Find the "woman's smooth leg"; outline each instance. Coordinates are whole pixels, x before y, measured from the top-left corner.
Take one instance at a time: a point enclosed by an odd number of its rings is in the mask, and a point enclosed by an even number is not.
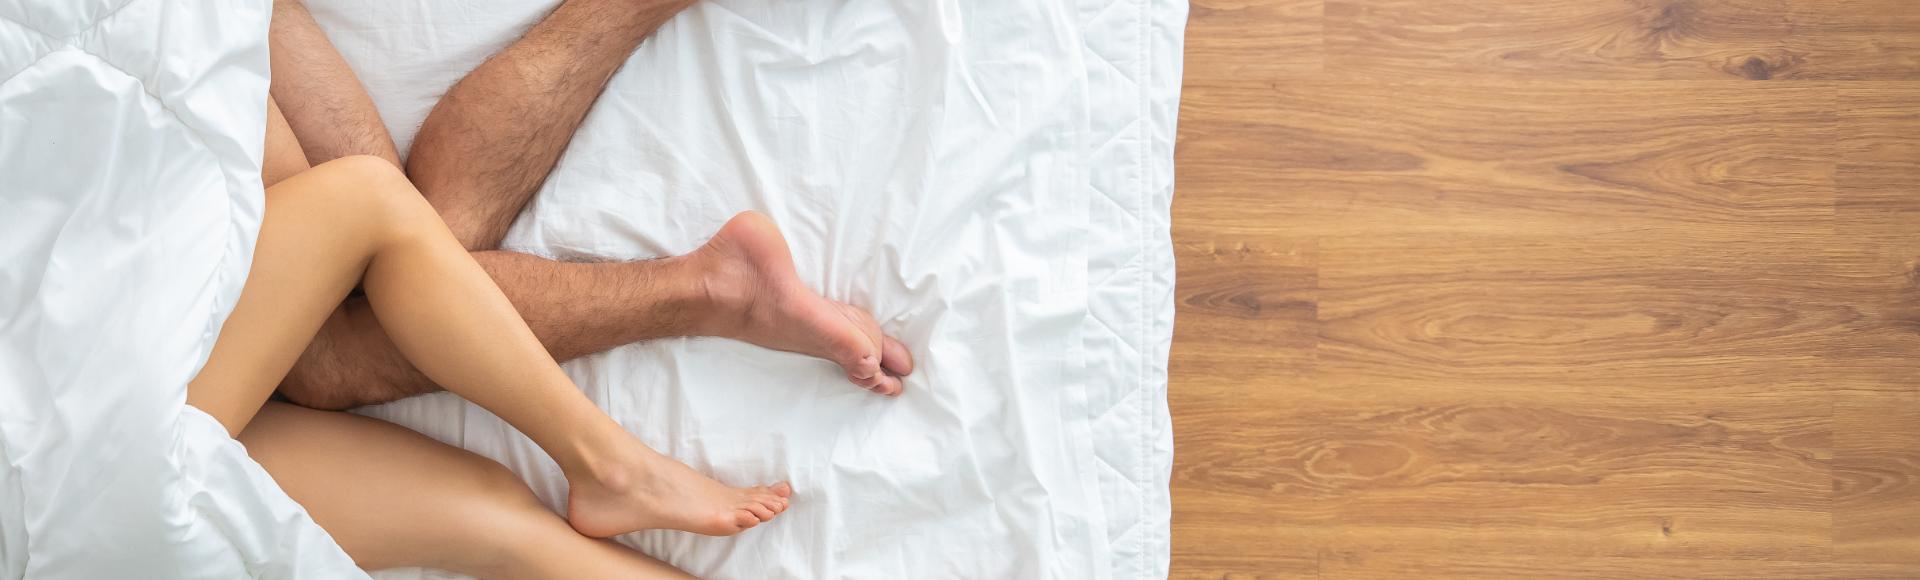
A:
[[[242,430],[328,315],[359,282],[374,257],[393,237],[396,203],[380,190],[394,187],[384,176],[366,169],[378,160],[344,159],[285,178],[267,189],[265,217],[257,241],[252,267],[239,300],[223,327],[206,365],[188,386],[188,403],[215,417],[234,435]]]
[[[786,486],[731,489],[645,447],[587,400],[562,372],[503,295],[396,167],[380,158],[359,156],[333,160],[280,182],[268,189],[266,213],[247,284],[205,367],[189,386],[188,402],[215,417],[235,435],[245,427],[341,300],[358,284],[397,347],[429,378],[505,419],[536,442],[560,464],[570,483],[568,520],[583,533],[601,537],[647,528],[671,528],[716,535],[734,533],[771,518],[786,507]]]
[[[364,568],[431,567],[487,578],[631,578],[686,577],[676,569],[616,543],[583,537],[536,499],[522,481],[498,463],[383,421],[338,412],[316,411],[282,403],[268,403],[239,436],[253,458]]]
[[[269,187],[311,168],[306,159],[304,153],[291,128],[279,109],[276,101],[269,97],[268,102],[268,111],[261,176],[264,186]]]

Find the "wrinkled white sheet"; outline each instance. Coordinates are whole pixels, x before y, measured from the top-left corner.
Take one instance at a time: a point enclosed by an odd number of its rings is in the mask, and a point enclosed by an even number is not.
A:
[[[0,3],[0,578],[345,578],[365,576],[212,418],[184,405],[186,384],[202,365],[248,271],[263,204],[259,173],[267,80],[266,1],[17,0]]]
[[[510,248],[562,258],[639,259],[692,250],[737,210],[765,210],[786,230],[804,279],[825,294],[872,310],[888,332],[909,343],[921,365],[898,401],[875,397],[848,385],[830,363],[723,340],[675,339],[625,347],[566,365],[593,400],[649,444],[729,483],[790,479],[798,490],[792,509],[775,522],[730,539],[651,531],[621,540],[699,575],[715,577],[1152,577],[1166,574],[1166,475],[1172,458],[1164,395],[1173,267],[1166,229],[1184,1],[1147,0],[769,2],[765,0],[714,0],[673,19],[616,74],[545,187],[506,240]],[[401,148],[446,87],[536,22],[555,2],[386,3],[375,0],[310,0],[309,6],[367,85]],[[484,411],[444,393],[365,410],[501,461],[522,475],[549,505],[562,506],[565,481],[537,447]]]

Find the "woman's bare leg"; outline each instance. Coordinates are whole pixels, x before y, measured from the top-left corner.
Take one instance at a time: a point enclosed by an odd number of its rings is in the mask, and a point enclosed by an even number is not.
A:
[[[360,286],[395,344],[416,366],[440,384],[491,411],[525,433],[556,460],[570,482],[568,521],[583,534],[608,536],[640,529],[667,528],[719,535],[735,533],[772,518],[786,507],[787,486],[733,488],[721,485],[644,446],[587,400],[563,373],[494,284],[395,166],[376,157],[358,156],[330,161],[268,188],[265,218],[247,284],[205,367],[189,386],[188,402],[215,417],[235,436],[244,429],[329,315],[354,286]]]
[[[614,542],[583,537],[536,499],[522,481],[498,463],[383,421],[337,412],[316,411],[282,403],[268,403],[239,436],[249,453],[363,568],[430,567],[486,578],[685,578],[674,568]]]
[[[294,135],[290,126],[273,98],[268,97],[268,116],[266,128],[262,172],[263,185],[269,187],[311,168],[304,154],[302,147]]]

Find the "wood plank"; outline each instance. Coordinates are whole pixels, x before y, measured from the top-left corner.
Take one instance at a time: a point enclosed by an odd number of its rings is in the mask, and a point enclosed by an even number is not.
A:
[[[1762,85],[1639,83],[1483,83],[1404,86],[1367,82],[1327,81],[1261,85],[1188,86],[1184,94],[1177,171],[1182,192],[1205,192],[1179,198],[1177,219],[1202,215],[1212,232],[1259,232],[1282,228],[1291,236],[1347,234],[1473,232],[1572,234],[1657,227],[1710,228],[1755,236],[1831,232],[1835,134],[1834,87],[1818,84]]]
[[[1180,352],[1170,357],[1171,374],[1184,374],[1191,369],[1202,374],[1229,367],[1263,376],[1297,375],[1311,370],[1317,344],[1318,324],[1315,308],[1315,249],[1311,243],[1270,238],[1252,242],[1182,231],[1175,249],[1176,262],[1184,265],[1178,272],[1179,319],[1175,327],[1174,348]]]
[[[1920,83],[1850,83],[1840,87],[1836,96],[1840,110],[1839,119],[1843,129],[1838,150],[1840,160],[1836,179],[1846,194],[1840,199],[1841,209],[1859,211],[1854,216],[1868,221],[1876,218],[1872,211],[1920,212],[1920,194],[1913,177],[1920,174],[1920,115]]]
[[[1920,15],[1907,0],[1847,0],[1816,2],[1793,0],[1517,0],[1494,2],[1466,0],[1327,0],[1326,17],[1328,71],[1337,73],[1396,78],[1457,78],[1463,76],[1496,75],[1506,78],[1648,80],[1665,79],[1857,79],[1920,80]]]
[[[1323,0],[1194,0],[1189,4],[1188,38],[1204,38],[1205,42],[1190,42],[1185,53],[1185,77],[1190,80],[1273,79],[1320,72],[1324,66],[1322,23]]]
[[[1660,397],[1716,391],[1738,393],[1808,388],[1823,393],[1824,355],[1865,327],[1857,303],[1881,289],[1829,260],[1822,250],[1840,242],[1837,236],[1815,232],[1767,237],[1761,227],[1736,226],[1725,228],[1659,228],[1569,236],[1453,235],[1328,236],[1320,241],[1321,267],[1317,275],[1321,334],[1317,368],[1327,373],[1411,385],[1424,381],[1473,384],[1483,396],[1492,391],[1536,392],[1549,385],[1568,387],[1568,396],[1612,396],[1642,388]]]
[[[1325,558],[1317,578],[1345,580],[1424,578],[1539,578],[1608,580],[1631,577],[1650,576],[1704,580],[1751,580],[1757,578],[1911,579],[1912,569],[1897,566],[1755,559],[1658,559],[1601,557],[1575,558],[1536,556],[1490,556],[1466,553],[1440,554],[1368,554],[1351,552]]]
[[[1835,404],[1834,516],[1834,554],[1841,561],[1914,564],[1920,561],[1920,388],[1901,393],[1875,392],[1851,392],[1839,395]]]
[[[1821,454],[1830,434],[1826,410],[1810,397],[1782,397],[1775,401],[1697,411],[1676,409],[1653,415],[1596,404],[1559,407],[1525,407],[1462,403],[1446,406],[1400,406],[1366,398],[1340,405],[1317,396],[1313,405],[1292,413],[1246,406],[1184,409],[1193,418],[1181,437],[1210,451],[1192,456],[1175,471],[1182,528],[1239,529],[1304,545],[1342,545],[1380,549],[1411,545],[1433,550],[1469,549],[1479,553],[1635,556],[1822,558],[1828,554],[1830,478]],[[1212,556],[1234,548],[1196,546],[1185,551]]]
[[[1839,229],[1847,233],[1851,242],[1828,257],[1865,271],[1860,283],[1877,285],[1881,291],[1870,300],[1861,300],[1871,323],[1833,350],[1830,356],[1846,369],[1835,382],[1834,549],[1837,559],[1854,562],[1920,563],[1920,275],[1914,263],[1920,253],[1920,155],[1920,83],[1872,83],[1844,87],[1839,97],[1844,107],[1837,184]]]

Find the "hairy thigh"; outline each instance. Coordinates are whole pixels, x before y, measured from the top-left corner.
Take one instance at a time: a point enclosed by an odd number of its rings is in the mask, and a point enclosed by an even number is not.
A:
[[[307,160],[316,164],[351,155],[368,155],[378,157],[397,167],[401,164],[397,151],[376,108],[355,74],[299,0],[276,0],[269,34],[272,84],[271,93],[285,109],[286,118],[303,148]]]

